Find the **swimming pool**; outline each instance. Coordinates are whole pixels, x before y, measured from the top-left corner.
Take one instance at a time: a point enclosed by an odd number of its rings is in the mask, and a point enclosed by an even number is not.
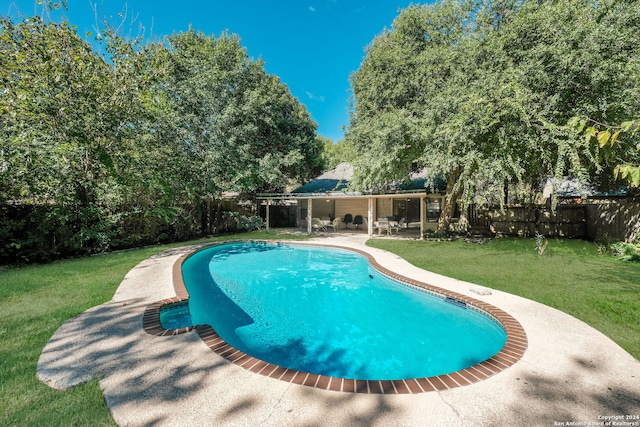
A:
[[[338,378],[355,378],[365,380],[396,380],[437,376],[459,371],[485,361],[500,352],[507,340],[505,329],[491,315],[457,298],[441,296],[422,288],[407,286],[380,273],[370,265],[370,260],[358,253],[342,249],[257,242],[235,242],[209,248],[192,254],[182,265],[182,273],[189,296],[189,313],[194,324],[209,324],[225,342],[242,352],[269,363],[298,371]]]

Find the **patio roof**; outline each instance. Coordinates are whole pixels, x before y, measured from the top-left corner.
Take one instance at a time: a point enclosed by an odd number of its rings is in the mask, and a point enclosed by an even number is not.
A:
[[[385,189],[373,190],[364,192],[356,191],[348,191],[350,182],[354,174],[354,168],[350,163],[344,162],[335,167],[289,193],[265,193],[257,195],[261,199],[290,199],[313,198],[340,198],[347,197],[351,198],[366,197],[383,197],[400,198],[412,194],[423,194],[434,191],[426,186],[425,170],[410,175],[406,181],[398,182],[388,185]],[[435,192],[443,192],[447,184],[443,180],[436,179]]]
[[[354,170],[351,164],[345,162],[339,164],[333,169],[326,172],[314,179],[292,191],[293,194],[306,193],[319,193],[336,192],[346,190],[353,176]]]
[[[262,193],[257,195],[257,198],[261,200],[282,200],[305,199],[325,199],[348,198],[408,198],[413,195],[413,196],[418,197],[426,194],[425,188],[421,190],[411,190],[397,191],[393,193],[353,192],[343,192],[337,191],[333,192],[287,193]]]

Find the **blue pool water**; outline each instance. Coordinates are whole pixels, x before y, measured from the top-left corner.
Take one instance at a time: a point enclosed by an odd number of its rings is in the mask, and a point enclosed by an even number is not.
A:
[[[274,364],[306,372],[344,378],[371,379],[403,379],[433,376],[460,370],[485,360],[496,354],[506,343],[506,333],[500,325],[482,314],[396,282],[374,271],[365,257],[350,251],[337,249],[276,244],[239,242],[209,248],[194,254],[183,263],[184,282],[190,295],[189,310],[193,324],[209,324],[231,345],[250,355]]]
[[[163,328],[170,330],[192,326],[194,325],[193,321],[190,315],[188,302],[183,304],[178,304],[164,309],[160,311],[160,322]]]

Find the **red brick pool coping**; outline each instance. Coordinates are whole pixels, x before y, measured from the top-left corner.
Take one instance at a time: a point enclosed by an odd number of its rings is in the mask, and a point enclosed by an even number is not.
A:
[[[200,325],[170,330],[164,329],[160,322],[160,313],[163,309],[179,304],[184,304],[189,298],[182,276],[182,264],[192,254],[200,249],[196,249],[180,257],[173,265],[173,283],[176,296],[156,302],[146,307],[143,318],[143,328],[149,334],[159,336],[170,336],[184,333],[194,330],[212,351],[231,362],[243,368],[259,374],[283,381],[327,390],[357,393],[384,394],[412,394],[435,391],[441,391],[482,381],[508,368],[518,362],[524,354],[528,345],[526,333],[519,322],[506,312],[494,306],[471,297],[402,276],[380,265],[370,254],[357,249],[333,245],[312,245],[353,251],[367,258],[374,269],[396,280],[424,291],[453,299],[492,318],[506,330],[507,340],[503,348],[495,355],[484,361],[459,371],[431,377],[397,380],[364,380],[339,378],[303,372],[286,368],[257,359],[229,345],[208,325]],[[268,242],[280,244],[296,245],[296,242]]]

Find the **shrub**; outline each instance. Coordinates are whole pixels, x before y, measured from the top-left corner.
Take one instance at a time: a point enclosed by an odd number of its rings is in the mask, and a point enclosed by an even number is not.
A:
[[[544,235],[536,232],[535,238],[536,248],[538,255],[542,256],[548,244],[548,241]]]
[[[237,229],[244,230],[258,230],[262,227],[264,220],[259,216],[246,216],[241,214],[237,212],[224,212],[223,218],[232,222],[235,222]]]
[[[159,207],[144,209],[133,207],[121,206],[114,210],[98,204],[74,205],[34,204],[0,204],[0,265],[45,262],[56,259],[87,255],[114,250],[190,239],[200,234],[200,227],[193,210],[188,207]]]
[[[610,248],[612,255],[617,257],[625,261],[640,262],[640,243],[615,242],[617,243],[612,244]]]

